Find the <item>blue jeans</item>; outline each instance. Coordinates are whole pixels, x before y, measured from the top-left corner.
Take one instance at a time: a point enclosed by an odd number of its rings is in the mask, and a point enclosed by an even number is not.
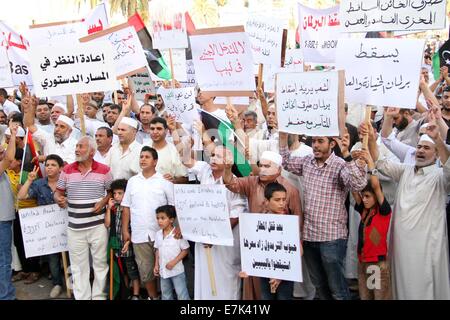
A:
[[[261,300],[291,300],[293,295],[293,282],[291,281],[281,281],[276,291],[276,293],[271,293],[270,285],[269,283],[270,279],[268,278],[259,278],[261,291]]]
[[[162,300],[174,300],[173,290],[175,289],[177,297],[177,300],[190,300],[189,294],[187,288],[186,277],[184,272],[180,274],[173,277],[168,278],[164,279],[161,276],[161,283]]]
[[[347,283],[344,274],[344,264],[346,252],[347,240],[345,239],[338,239],[338,240],[322,242],[313,242],[305,241],[303,242],[304,254],[304,258],[308,268],[312,282],[314,285],[321,300],[329,300],[333,299],[338,300],[350,300],[350,295]]]
[[[12,242],[12,221],[0,221],[0,300],[15,300],[15,289],[11,282],[12,272],[11,268],[12,258],[11,248]]]
[[[54,253],[56,254],[51,254],[44,257],[49,260],[48,261],[51,277],[52,275],[52,282],[54,286],[58,285],[63,286],[63,280],[61,268],[60,259],[61,254],[59,253]]]

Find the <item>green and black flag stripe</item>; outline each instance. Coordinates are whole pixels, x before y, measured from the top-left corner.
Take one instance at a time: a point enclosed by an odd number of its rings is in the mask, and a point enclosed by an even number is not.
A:
[[[149,66],[152,72],[160,78],[166,80],[171,79],[171,74],[170,69],[167,65],[158,49],[153,49],[152,39],[142,19],[138,13],[137,13],[128,19],[128,24],[134,27],[136,31],[142,46],[145,55]]]
[[[210,113],[203,110],[199,110],[201,115],[202,122],[206,130],[217,132],[217,136],[211,135],[211,138],[215,141],[217,138],[220,142],[220,143],[231,151],[233,155],[234,163],[232,171],[236,176],[241,177],[249,176],[251,172],[251,167],[244,155],[240,152],[236,146],[236,140],[239,140],[234,131],[234,128],[232,124],[228,122],[226,122]],[[234,139],[230,139],[230,136],[234,136]]]

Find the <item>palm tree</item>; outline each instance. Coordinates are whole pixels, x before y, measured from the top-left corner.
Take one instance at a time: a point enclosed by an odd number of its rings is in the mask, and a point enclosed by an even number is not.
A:
[[[124,16],[129,17],[133,15],[138,12],[144,21],[147,21],[149,16],[148,4],[148,0],[110,0],[110,13],[115,14],[121,12]],[[104,1],[98,0],[74,0],[76,5],[80,8],[81,4],[89,2],[91,9]]]

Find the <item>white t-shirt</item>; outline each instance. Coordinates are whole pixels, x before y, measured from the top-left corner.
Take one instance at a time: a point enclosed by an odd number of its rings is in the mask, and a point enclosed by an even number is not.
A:
[[[183,262],[179,261],[172,270],[167,269],[166,265],[180,254],[181,251],[190,248],[189,243],[184,239],[175,239],[174,234],[175,227],[164,239],[163,234],[163,230],[159,230],[156,234],[154,248],[158,249],[159,253],[159,259],[160,273],[161,277],[165,279],[176,276],[184,272]]]
[[[119,143],[113,145],[110,150],[110,160],[109,167],[111,168],[112,174],[114,179],[129,179],[142,171],[141,170],[139,163],[141,148],[142,150],[142,145],[134,141],[124,153],[122,147]]]
[[[183,177],[187,176],[187,171],[185,167],[182,163],[178,152],[175,146],[171,143],[167,143],[165,147],[159,150],[156,150],[158,154],[158,162],[156,168],[157,172],[161,173],[162,175],[169,174],[175,177]],[[153,140],[148,144],[151,148],[153,145]]]
[[[42,129],[38,128],[36,132],[33,135],[33,139],[37,142],[42,146],[44,155],[46,156],[50,154],[55,154],[61,157],[64,162],[70,163],[68,164],[75,162],[75,150],[77,141],[70,136],[64,142],[60,144],[56,142],[53,134],[49,134]]]
[[[122,206],[130,208],[131,234],[131,239],[132,243],[144,243],[148,242],[150,237],[151,241],[155,241],[155,235],[159,228],[156,217],[156,209],[163,205],[174,205],[174,195],[173,184],[165,179],[160,173],[155,173],[151,178],[145,178],[141,172],[129,179],[122,203]]]

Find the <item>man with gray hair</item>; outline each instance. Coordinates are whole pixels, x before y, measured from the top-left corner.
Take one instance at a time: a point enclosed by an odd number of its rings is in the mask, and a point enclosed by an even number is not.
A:
[[[59,206],[68,209],[68,243],[73,279],[73,288],[75,299],[80,300],[106,300],[105,288],[108,272],[107,253],[108,233],[104,223],[105,207],[110,197],[110,187],[112,180],[112,175],[109,167],[99,163],[93,159],[96,152],[96,144],[94,138],[86,136],[80,139],[76,145],[76,162],[66,166],[63,170],[58,181],[54,197]],[[94,282],[91,289],[90,279],[89,252],[92,254],[94,274]]]
[[[263,131],[258,129],[258,120],[257,113],[253,111],[246,111],[243,116],[244,116],[244,130],[245,132],[249,138],[261,140],[263,137],[264,133]]]

